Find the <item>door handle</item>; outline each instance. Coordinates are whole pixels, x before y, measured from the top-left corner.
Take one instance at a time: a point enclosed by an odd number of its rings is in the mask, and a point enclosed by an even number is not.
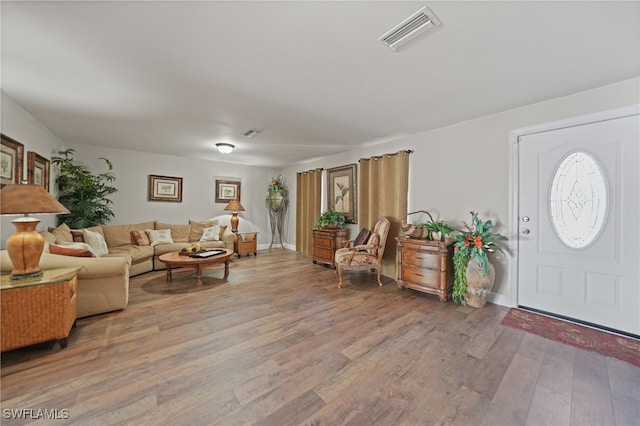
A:
[[[522,229],[521,233],[527,235],[530,233],[530,230],[525,228],[526,229]]]

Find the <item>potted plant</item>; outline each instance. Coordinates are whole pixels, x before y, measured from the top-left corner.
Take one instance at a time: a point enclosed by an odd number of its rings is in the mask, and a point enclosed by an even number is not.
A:
[[[495,276],[495,270],[488,257],[488,253],[493,253],[497,250],[504,253],[498,242],[508,240],[505,236],[492,232],[493,224],[491,220],[484,222],[478,217],[478,212],[471,212],[472,220],[471,225],[464,223],[466,230],[458,230],[454,244],[453,264],[454,268],[454,282],[452,296],[454,302],[464,305],[468,304],[474,307],[482,307],[486,302],[486,297],[492,288]]]
[[[428,230],[428,238],[432,240],[439,241],[443,241],[448,235],[452,234],[458,230],[450,226],[444,221],[436,221],[432,220],[421,224],[419,226],[424,229]]]
[[[313,228],[314,230],[328,227],[339,228],[343,228],[346,222],[346,218],[344,214],[340,212],[333,210],[328,210],[323,212],[317,221],[315,226]]]
[[[281,174],[277,177],[272,179],[270,184],[268,185],[266,197],[265,199],[267,208],[271,211],[279,211],[282,207],[286,207],[288,204],[288,191],[284,182],[284,178]]]
[[[66,223],[71,229],[80,229],[102,224],[109,222],[114,216],[111,206],[112,202],[108,197],[117,191],[116,187],[109,185],[116,179],[111,171],[113,167],[111,162],[105,158],[100,158],[107,165],[107,171],[99,174],[92,174],[87,167],[77,162],[74,158],[75,151],[71,149],[58,152],[59,156],[53,156],[51,161],[58,168],[56,180],[56,184],[58,191],[58,200],[69,210],[70,214],[58,216],[58,224]]]

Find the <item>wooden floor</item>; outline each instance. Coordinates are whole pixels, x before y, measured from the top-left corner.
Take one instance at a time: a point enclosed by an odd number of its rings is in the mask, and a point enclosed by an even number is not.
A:
[[[312,263],[309,257],[279,249],[233,260],[228,281],[222,281],[222,268],[218,266],[204,271],[204,286],[195,289],[195,271],[178,270],[172,283],[166,283],[164,271],[149,273],[131,279],[130,304],[124,311],[79,320],[64,350],[49,343],[2,354],[1,376],[2,424],[49,424],[42,420],[11,420],[11,409],[32,409],[31,418],[46,408],[64,418],[53,424],[104,425],[254,425],[436,425],[631,425],[640,423],[640,369],[624,362],[570,347],[499,324],[508,309],[491,304],[479,309],[440,303],[437,298],[408,290],[400,291],[389,277],[381,289],[369,273],[348,274],[343,289],[338,289],[335,271]]]

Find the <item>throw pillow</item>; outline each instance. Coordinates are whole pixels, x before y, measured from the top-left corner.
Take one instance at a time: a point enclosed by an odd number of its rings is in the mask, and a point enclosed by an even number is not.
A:
[[[64,245],[53,244],[49,244],[49,252],[53,254],[78,257],[95,257],[88,244],[82,243],[68,243]]]
[[[150,245],[150,241],[148,236],[146,232],[144,231],[136,230],[132,230],[131,233],[138,246],[148,246]]]
[[[171,234],[171,229],[152,230],[148,229],[146,231],[149,237],[150,241],[150,245],[153,247],[160,244],[164,244],[173,243],[173,240]]]
[[[200,241],[219,241],[220,239],[220,233],[221,235],[220,226],[218,225],[213,225],[215,226],[203,228],[203,232]]]
[[[71,230],[72,237],[74,242],[78,242],[83,243],[84,241],[84,237],[82,231],[83,230]]]
[[[375,233],[371,233],[371,237],[370,235],[368,242],[367,240],[367,245],[373,246],[373,248],[369,249],[369,253],[374,256],[378,256],[378,247],[377,247],[380,241],[380,239],[379,235]]]
[[[100,257],[108,254],[108,247],[105,240],[103,236],[98,232],[91,231],[84,229],[83,234],[84,241],[90,246],[96,257]]]
[[[68,225],[64,223],[53,229],[50,229],[50,232],[54,235],[56,239],[56,243],[61,244],[59,243],[66,242],[73,242],[73,237],[71,233],[71,230]]]
[[[371,231],[365,228],[363,228],[354,240],[353,245],[355,246],[362,245],[366,244],[371,234]]]

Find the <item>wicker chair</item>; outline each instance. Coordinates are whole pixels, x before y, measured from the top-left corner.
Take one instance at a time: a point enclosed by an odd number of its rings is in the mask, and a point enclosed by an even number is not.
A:
[[[382,259],[390,226],[390,221],[383,217],[376,224],[366,244],[352,247],[347,247],[338,249],[335,254],[335,263],[339,281],[338,287],[341,288],[343,281],[343,271],[377,271],[377,276],[378,284],[382,286],[381,278],[382,268]]]

